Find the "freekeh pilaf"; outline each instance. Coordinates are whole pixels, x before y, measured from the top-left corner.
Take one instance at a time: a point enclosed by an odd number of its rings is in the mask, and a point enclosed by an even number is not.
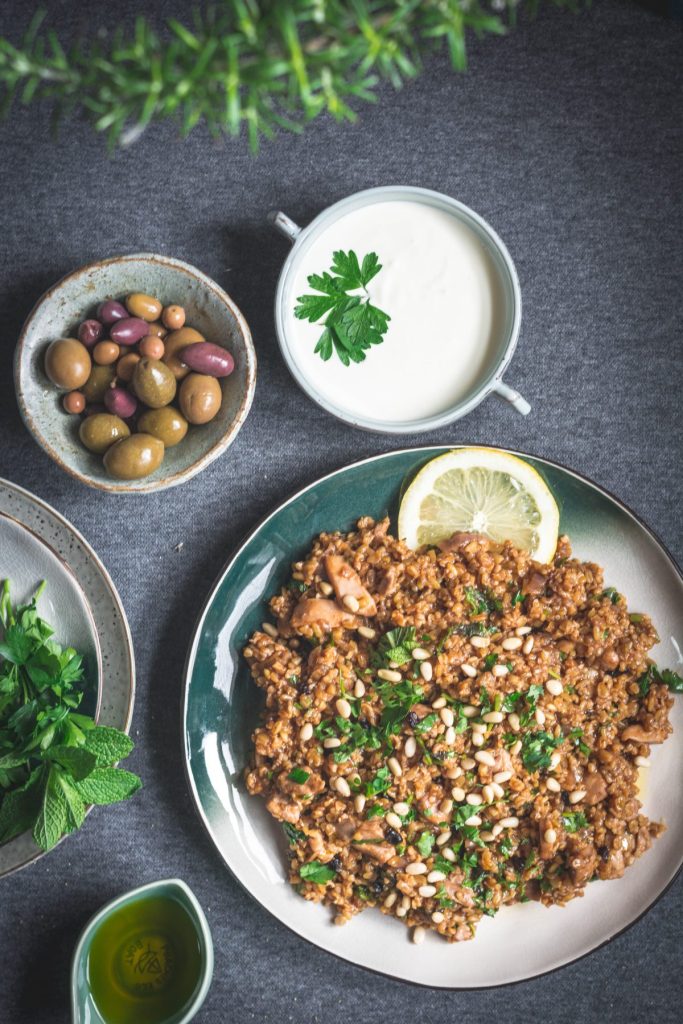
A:
[[[431,927],[450,941],[470,940],[482,915],[494,915],[502,905],[531,899],[561,905],[582,894],[589,880],[618,878],[665,828],[643,816],[638,798],[638,767],[647,764],[650,744],[662,742],[669,733],[670,688],[679,690],[682,680],[671,672],[660,673],[647,657],[658,636],[647,614],[629,614],[624,597],[604,585],[601,567],[572,559],[568,538],[561,537],[553,564],[538,564],[508,542],[498,545],[478,534],[456,534],[438,548],[412,551],[388,533],[389,522],[362,518],[355,532],[319,535],[307,559],[294,565],[290,583],[269,604],[278,625],[264,624],[243,650],[256,683],[265,690],[266,704],[246,779],[248,791],[265,797],[270,814],[282,822],[290,844],[290,881],[306,899],[330,904],[340,925],[372,905],[410,925],[415,942]]]

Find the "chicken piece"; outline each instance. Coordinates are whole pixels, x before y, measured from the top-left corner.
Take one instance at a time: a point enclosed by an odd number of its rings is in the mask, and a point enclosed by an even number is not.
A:
[[[396,566],[391,565],[383,574],[377,585],[376,590],[379,595],[384,597],[393,592],[396,588],[398,584],[398,575]]]
[[[624,853],[620,848],[616,850],[610,850],[605,860],[601,861],[599,869],[599,877],[604,880],[609,880],[619,878],[623,876],[625,869]]]
[[[356,623],[356,617],[338,606],[334,601],[320,598],[302,598],[293,610],[291,617],[291,625],[296,629],[306,626],[319,626],[325,629],[330,630],[339,626],[345,626],[351,629]]]
[[[525,579],[522,588],[522,595],[539,596],[545,589],[547,578],[546,576],[534,570]]]
[[[381,819],[372,819],[362,823],[355,832],[351,841],[363,853],[382,863],[389,861],[395,854],[394,846],[385,841],[383,823]]]
[[[576,836],[570,836],[567,845],[569,856],[568,864],[573,883],[580,886],[586,884],[594,874],[598,861],[597,855],[593,845],[582,840]]]
[[[640,723],[636,723],[625,728],[621,734],[622,743],[628,740],[633,740],[639,743],[654,744],[664,742],[668,734],[668,730],[664,727],[652,727],[648,728]]]
[[[490,770],[492,774],[503,772],[514,772],[513,763],[510,755],[508,751],[503,747],[489,750],[494,759],[494,764]]]
[[[457,869],[449,875],[446,880],[442,883],[445,894],[449,899],[453,899],[462,906],[468,908],[473,907],[476,901],[473,891],[469,888],[463,886],[462,882],[463,876],[461,870]]]
[[[335,824],[335,832],[338,837],[345,841],[349,841],[356,831],[358,827],[358,821],[348,816],[339,819]]]
[[[444,552],[459,551],[473,541],[481,538],[483,536],[479,533],[473,532],[455,532],[449,537],[437,543],[437,547]]]
[[[266,803],[266,808],[272,816],[279,820],[294,824],[299,821],[301,812],[299,806],[294,802],[287,801],[282,794],[274,793]]]
[[[583,780],[583,788],[587,791],[582,803],[592,806],[602,801],[607,796],[607,785],[600,771],[585,773]]]
[[[278,787],[287,794],[300,797],[308,797],[316,795],[322,792],[325,788],[325,784],[322,778],[319,774],[313,772],[309,774],[307,779],[303,783],[296,782],[288,777],[288,773],[282,773],[278,779]]]
[[[325,568],[330,582],[334,589],[337,600],[343,604],[346,597],[356,598],[358,604],[358,613],[365,616],[373,616],[377,614],[377,610],[374,600],[364,586],[357,572],[339,555],[326,555],[325,560]]]

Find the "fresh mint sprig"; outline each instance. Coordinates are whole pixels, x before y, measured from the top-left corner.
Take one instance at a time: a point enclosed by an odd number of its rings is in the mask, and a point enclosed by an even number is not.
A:
[[[382,268],[376,253],[368,253],[360,264],[354,250],[345,251],[334,251],[331,270],[307,277],[309,286],[320,294],[309,294],[298,297],[294,312],[296,317],[314,323],[323,320],[323,330],[313,351],[327,362],[335,351],[344,366],[364,361],[368,349],[383,342],[390,319],[389,315],[372,304],[366,287]]]

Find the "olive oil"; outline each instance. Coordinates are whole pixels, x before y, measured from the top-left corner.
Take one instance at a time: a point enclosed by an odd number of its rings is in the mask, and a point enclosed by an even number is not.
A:
[[[87,972],[92,998],[105,1024],[161,1024],[182,1011],[192,999],[199,981],[202,967],[199,941],[194,923],[184,906],[175,898],[150,895],[142,897],[120,908],[101,924],[93,938],[87,962]]]

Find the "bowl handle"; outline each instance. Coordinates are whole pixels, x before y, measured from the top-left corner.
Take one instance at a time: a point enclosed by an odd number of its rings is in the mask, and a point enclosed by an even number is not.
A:
[[[275,228],[291,242],[294,243],[301,232],[302,228],[281,211],[271,211],[268,215],[268,219]]]
[[[524,416],[528,415],[531,411],[531,405],[523,397],[520,393],[503,382],[499,380],[493,389],[495,393],[509,402],[517,412]]]

